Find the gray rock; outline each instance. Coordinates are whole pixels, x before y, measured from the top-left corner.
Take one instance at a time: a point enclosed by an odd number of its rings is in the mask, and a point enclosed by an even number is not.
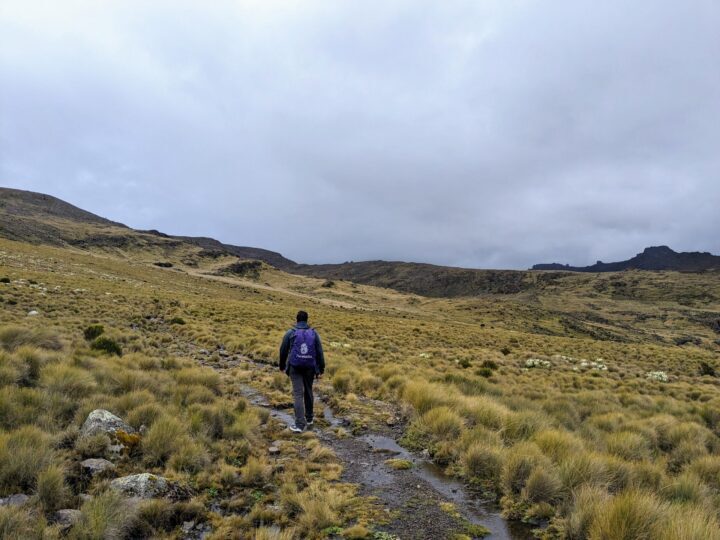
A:
[[[14,494],[8,496],[4,498],[0,498],[0,506],[20,506],[25,504],[30,498],[28,495],[22,494]]]
[[[52,517],[52,521],[56,524],[60,526],[61,533],[65,533],[77,522],[78,522],[82,515],[81,511],[76,509],[62,509],[55,512]]]
[[[101,433],[114,434],[119,431],[123,431],[129,434],[135,433],[134,429],[117,416],[106,410],[102,409],[96,409],[89,414],[82,427],[80,432],[81,436],[86,436]]]
[[[272,455],[279,455],[280,453],[280,449],[276,446],[270,446],[268,449],[269,454]]]
[[[113,463],[107,460],[99,458],[91,458],[85,460],[80,463],[81,471],[83,474],[92,478],[98,476],[110,476],[114,474],[115,466]]]
[[[174,482],[172,482],[163,477],[148,473],[141,473],[118,478],[111,481],[109,487],[129,497],[144,499],[164,497],[175,500],[188,498],[191,494],[189,489]]]

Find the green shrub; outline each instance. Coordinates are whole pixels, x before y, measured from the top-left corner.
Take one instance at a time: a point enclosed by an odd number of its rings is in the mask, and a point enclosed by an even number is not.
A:
[[[491,377],[493,374],[493,370],[489,368],[485,367],[481,367],[476,370],[475,373],[480,376],[487,378]]]
[[[85,340],[90,341],[94,340],[103,334],[105,330],[103,325],[99,324],[94,325],[90,325],[84,329],[83,333]]]
[[[113,339],[103,336],[101,336],[94,339],[91,343],[91,349],[104,352],[108,354],[113,354],[118,356],[122,356],[122,349],[119,343]]]

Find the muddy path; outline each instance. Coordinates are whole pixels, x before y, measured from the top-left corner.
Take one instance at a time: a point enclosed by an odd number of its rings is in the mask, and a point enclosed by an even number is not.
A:
[[[433,462],[400,446],[396,440],[397,434],[390,430],[383,433],[371,433],[355,436],[340,428],[349,424],[346,419],[337,417],[323,397],[316,395],[316,402],[322,413],[313,430],[321,442],[333,450],[343,465],[342,481],[359,485],[359,495],[374,497],[387,513],[387,523],[378,528],[403,540],[451,538],[455,534],[465,534],[472,538],[480,538],[479,529],[473,529],[474,524],[491,531],[485,538],[492,540],[526,540],[533,537],[528,526],[505,521],[496,505],[489,501],[483,501],[461,482],[448,476]],[[257,389],[249,385],[242,385],[241,392],[253,405],[267,409],[274,420],[288,426],[294,423],[292,408],[272,407],[267,398]],[[219,371],[250,363],[254,369],[271,372],[276,368],[242,357],[234,356],[218,362],[200,362]],[[407,460],[413,465],[410,469],[398,470],[386,462],[392,458]]]

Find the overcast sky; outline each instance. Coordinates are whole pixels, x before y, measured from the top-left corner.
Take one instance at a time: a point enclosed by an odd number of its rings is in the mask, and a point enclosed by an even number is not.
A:
[[[649,245],[667,244],[677,250],[720,251],[720,3],[716,0],[591,0],[283,1],[71,1],[0,0],[0,185],[49,193],[83,208],[137,228],[153,228],[176,234],[213,236],[225,242],[273,249],[303,263],[374,259],[410,260],[476,267],[523,268],[538,262],[588,263],[626,259]]]

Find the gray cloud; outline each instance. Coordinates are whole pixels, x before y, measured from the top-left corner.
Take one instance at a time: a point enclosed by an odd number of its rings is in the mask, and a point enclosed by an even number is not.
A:
[[[77,205],[132,226],[182,234],[209,235],[230,243],[266,247],[306,263],[385,258],[481,267],[525,267],[537,262],[589,263],[627,258],[647,245],[668,244],[677,249],[719,251],[720,199],[720,5],[713,0],[668,1],[511,0],[426,2],[234,2],[52,2],[5,0],[0,8],[0,184],[51,193]]]

